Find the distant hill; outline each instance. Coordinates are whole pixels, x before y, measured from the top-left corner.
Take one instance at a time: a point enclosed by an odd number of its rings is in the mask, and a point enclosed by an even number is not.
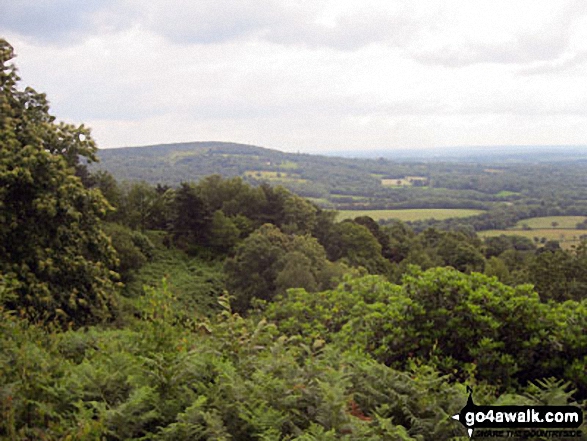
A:
[[[463,162],[517,164],[521,163],[545,163],[560,162],[587,161],[587,146],[577,145],[568,146],[562,145],[555,145],[551,146],[541,145],[516,146],[506,145],[490,145],[488,146],[468,146],[426,149],[369,150],[345,151],[335,151],[328,154],[335,156],[361,158],[391,158],[395,161],[409,162],[414,161],[439,162]]]
[[[250,182],[256,183],[266,181],[276,185],[282,185],[306,197],[327,198],[333,195],[363,196],[381,189],[381,179],[399,179],[412,175],[422,175],[426,173],[426,166],[421,164],[402,165],[387,159],[356,159],[304,154],[295,154],[249,145],[219,142],[193,142],[189,143],[170,144],[99,150],[100,163],[96,167],[111,172],[117,180],[143,180],[153,184],[159,183],[177,186],[181,181],[195,181],[212,174],[219,174],[225,177],[239,176]]]
[[[460,153],[460,157],[451,156],[456,150],[446,150],[441,157],[427,157],[421,152],[414,152],[419,158],[407,159],[407,152],[384,152],[376,159],[288,153],[256,146],[222,142],[192,142],[99,150],[100,163],[91,167],[107,170],[119,181],[145,181],[149,183],[176,186],[182,182],[197,181],[208,175],[217,174],[227,177],[239,177],[253,184],[268,183],[272,185],[281,185],[323,207],[345,210],[373,210],[411,208],[433,208],[480,209],[484,210],[519,202],[523,199],[541,199],[547,196],[560,202],[563,198],[575,201],[585,199],[587,156],[582,148],[532,150],[522,147],[511,150],[496,147],[493,153],[478,149]]]

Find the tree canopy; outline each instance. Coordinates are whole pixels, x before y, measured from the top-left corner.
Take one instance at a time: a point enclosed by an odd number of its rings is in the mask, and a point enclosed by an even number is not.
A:
[[[99,191],[86,189],[75,173],[81,159],[94,162],[97,148],[86,127],[54,122],[45,96],[29,87],[19,91],[17,70],[10,62],[14,55],[13,48],[4,40],[0,40],[0,207],[0,274],[16,283],[17,300],[8,304],[28,317],[45,322],[54,320],[78,325],[101,321],[112,314],[116,275],[111,269],[116,263],[116,254],[100,225],[100,219],[110,207]]]

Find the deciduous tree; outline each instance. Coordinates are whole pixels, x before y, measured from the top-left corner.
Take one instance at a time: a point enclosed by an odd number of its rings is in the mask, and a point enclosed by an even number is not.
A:
[[[87,190],[74,172],[81,156],[89,161],[95,160],[96,146],[87,128],[59,123],[49,113],[49,106],[45,96],[28,87],[23,91],[16,88],[19,80],[15,67],[9,62],[13,57],[13,48],[4,40],[0,40],[0,272],[16,280],[18,286],[15,291],[18,297],[7,305],[36,320],[47,322],[56,320],[77,325],[92,323],[109,317],[113,306],[116,274],[110,270],[116,262],[116,255],[100,225],[100,219],[110,207],[98,189]]]

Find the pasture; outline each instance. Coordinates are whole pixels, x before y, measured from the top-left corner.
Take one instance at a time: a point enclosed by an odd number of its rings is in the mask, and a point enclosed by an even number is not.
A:
[[[250,177],[261,180],[274,181],[278,183],[281,182],[291,182],[304,183],[309,181],[300,177],[299,174],[291,173],[280,171],[271,171],[255,170],[245,171],[244,175],[247,177]]]
[[[503,235],[516,235],[526,237],[539,244],[544,240],[552,240],[559,241],[562,248],[569,249],[574,245],[579,245],[581,236],[587,235],[587,231],[582,230],[566,229],[544,228],[546,229],[520,230],[515,230],[511,229],[507,230],[493,230],[481,231],[477,233],[480,237],[491,237]]]
[[[416,181],[424,182],[427,181],[427,178],[422,176],[405,176],[407,177],[397,179],[381,178],[381,185],[389,187],[398,187],[413,186]]]
[[[577,223],[583,222],[586,218],[585,216],[552,216],[548,217],[539,217],[521,220],[511,229],[523,229],[525,225],[532,229],[575,229]]]
[[[429,219],[434,219],[441,220],[450,218],[474,216],[483,213],[483,210],[467,209],[398,209],[394,210],[339,210],[336,220],[341,221],[347,219],[353,219],[360,216],[368,216],[377,221],[391,219],[397,219],[403,221],[415,221]]]

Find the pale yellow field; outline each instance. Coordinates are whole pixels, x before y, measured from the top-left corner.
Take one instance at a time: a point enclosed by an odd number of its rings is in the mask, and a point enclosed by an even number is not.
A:
[[[587,217],[583,216],[552,216],[550,217],[540,217],[522,220],[518,222],[514,228],[519,229],[526,225],[533,229],[566,229],[568,228],[575,229],[577,223],[584,221]],[[553,226],[553,222],[557,223],[557,225]]]
[[[273,171],[260,171],[253,170],[251,171],[246,171],[244,176],[252,177],[258,179],[263,179],[271,181],[284,182],[293,182],[304,183],[308,181],[299,177],[299,175],[293,173]]]
[[[427,178],[420,176],[407,176],[400,179],[381,179],[381,185],[386,186],[396,187],[405,186],[412,186],[414,181],[425,181]]]
[[[562,248],[569,249],[571,246],[580,244],[580,236],[587,235],[587,231],[583,230],[561,229],[548,228],[546,229],[520,230],[491,230],[478,232],[479,237],[491,237],[503,235],[516,235],[525,237],[534,240],[534,238],[559,241]]]
[[[353,219],[360,216],[368,216],[377,221],[387,219],[398,219],[402,221],[413,221],[429,219],[435,219],[440,220],[457,217],[465,217],[477,215],[483,213],[483,210],[463,209],[400,209],[396,210],[339,210],[337,220],[341,221],[347,219]]]

